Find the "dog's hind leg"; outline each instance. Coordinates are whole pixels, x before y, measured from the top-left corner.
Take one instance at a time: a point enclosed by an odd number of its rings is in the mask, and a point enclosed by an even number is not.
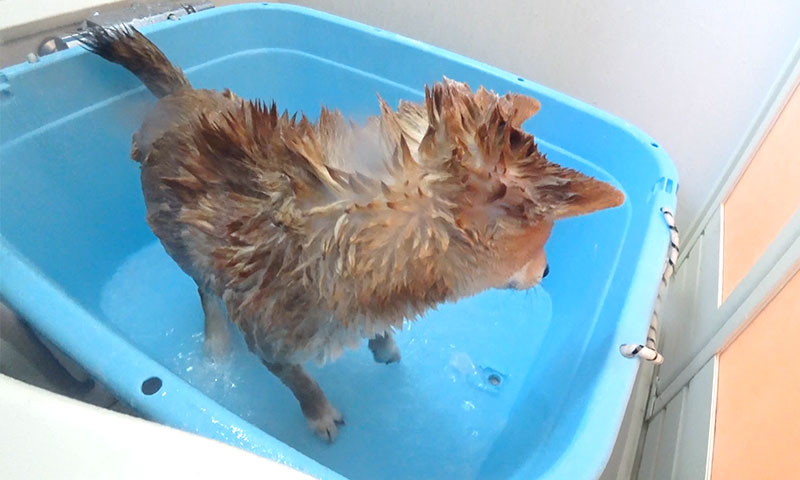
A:
[[[299,402],[303,414],[306,418],[311,429],[324,440],[332,443],[338,435],[338,426],[345,424],[342,415],[328,400],[315,380],[310,377],[301,365],[294,364],[269,362],[263,362],[270,371],[280,379],[293,393]]]
[[[372,353],[375,361],[379,363],[383,363],[387,364],[400,362],[401,354],[391,331],[382,334],[380,334],[369,340],[368,346]]]
[[[232,352],[232,340],[229,322],[222,308],[220,299],[214,294],[207,292],[200,288],[198,288],[205,316],[205,341],[204,345],[206,353],[211,359],[216,361],[220,360]]]

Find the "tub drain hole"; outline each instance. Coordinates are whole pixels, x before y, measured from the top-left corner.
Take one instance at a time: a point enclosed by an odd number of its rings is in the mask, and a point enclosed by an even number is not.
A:
[[[141,388],[142,393],[146,395],[152,395],[159,391],[162,386],[162,380],[157,377],[150,377],[142,383]]]
[[[502,379],[499,375],[495,374],[492,374],[488,376],[488,382],[493,386],[499,386],[502,381]]]

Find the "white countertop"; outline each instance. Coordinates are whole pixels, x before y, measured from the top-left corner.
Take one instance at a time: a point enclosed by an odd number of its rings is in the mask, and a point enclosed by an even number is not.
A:
[[[0,376],[0,478],[25,480],[30,479],[112,479],[183,478],[201,479],[254,478],[309,480],[313,478],[280,464],[219,442],[148,421],[93,406],[37,388],[4,375]]]

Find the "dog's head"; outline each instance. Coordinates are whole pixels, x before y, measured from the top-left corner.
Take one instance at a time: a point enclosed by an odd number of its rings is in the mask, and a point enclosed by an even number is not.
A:
[[[554,192],[545,199],[535,193],[537,189],[531,185],[532,190],[524,190],[524,178],[514,192],[478,208],[470,207],[462,210],[458,220],[461,227],[470,230],[484,248],[473,251],[480,256],[476,259],[482,270],[478,290],[485,288],[511,288],[521,290],[530,288],[540,283],[550,270],[545,251],[545,245],[549,238],[555,221],[569,217],[581,215],[620,205],[624,200],[624,195],[609,184],[589,178],[577,172],[562,170],[559,175],[549,177]],[[533,184],[536,180],[528,179],[528,183]]]
[[[550,162],[537,148],[533,136],[522,130],[521,124],[540,109],[539,101],[527,96],[511,94],[500,97],[483,89],[473,93],[467,85],[445,79],[426,94],[429,128],[418,149],[424,162],[445,164],[451,189],[441,189],[452,200],[456,234],[473,246],[474,262],[478,267],[472,289],[497,288],[527,289],[539,283],[549,270],[544,248],[555,221],[621,205],[625,196],[612,185]],[[452,145],[449,151],[441,145]]]
[[[487,267],[494,275],[487,275],[487,279],[493,279],[490,287],[499,288],[528,289],[538,284],[549,272],[549,266],[545,252],[545,245],[549,238],[555,221],[564,218],[586,214],[602,209],[621,205],[625,196],[608,184],[581,176],[572,178],[568,172],[565,177],[561,177],[566,183],[560,187],[567,192],[560,201],[547,205],[553,209],[546,214],[541,214],[532,218],[520,218],[513,221],[508,218],[494,220],[493,244],[495,249],[488,257],[494,259]],[[520,203],[516,200],[511,200],[513,207],[518,209],[532,199],[527,198]]]

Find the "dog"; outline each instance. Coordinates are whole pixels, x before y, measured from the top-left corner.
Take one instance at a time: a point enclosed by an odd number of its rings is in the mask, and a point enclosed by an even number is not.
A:
[[[93,28],[88,31],[82,42],[87,49],[131,71],[159,100],[133,137],[131,157],[141,164],[141,180],[149,225],[173,259],[196,282],[205,315],[206,348],[214,355],[223,355],[229,345],[227,323],[230,319],[241,331],[250,350],[293,392],[312,431],[332,443],[345,420],[301,365],[311,359],[325,364],[365,338],[376,362],[397,363],[401,355],[391,334],[433,307],[493,288],[527,289],[539,283],[548,271],[544,248],[556,220],[622,205],[625,196],[611,185],[549,162],[521,125],[541,108],[537,99],[512,93],[500,96],[481,87],[479,91],[447,78],[425,89],[425,103],[400,102],[396,111],[379,98],[380,114],[358,127],[324,106],[317,121],[278,111],[276,105],[243,100],[230,91],[197,90],[155,45],[133,27]]]

